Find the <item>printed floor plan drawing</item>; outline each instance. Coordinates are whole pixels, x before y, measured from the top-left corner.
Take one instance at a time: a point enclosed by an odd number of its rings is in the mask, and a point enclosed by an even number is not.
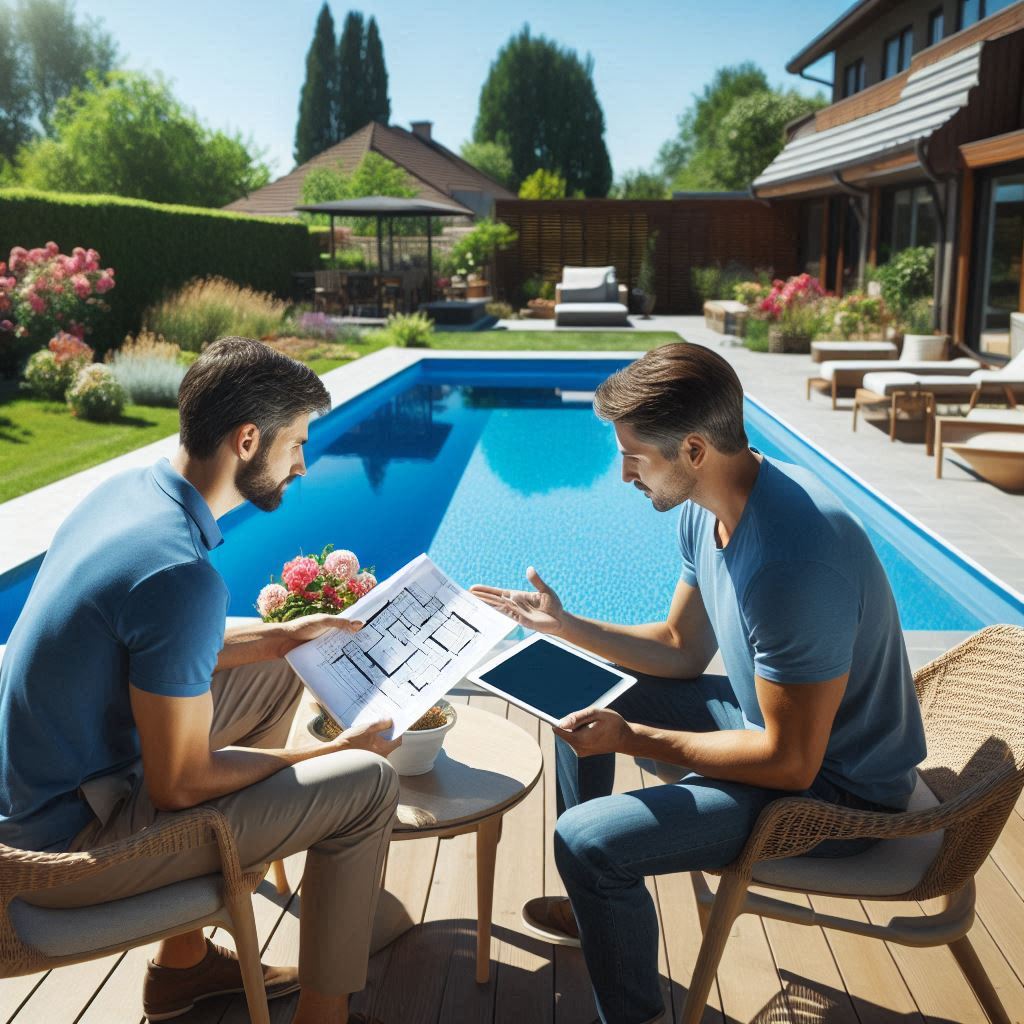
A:
[[[333,629],[289,653],[286,658],[312,692],[338,722],[349,725],[392,719],[397,737],[465,676],[498,642],[516,627],[513,622],[466,592],[439,569],[426,555],[420,555],[339,616],[365,623],[356,634]]]

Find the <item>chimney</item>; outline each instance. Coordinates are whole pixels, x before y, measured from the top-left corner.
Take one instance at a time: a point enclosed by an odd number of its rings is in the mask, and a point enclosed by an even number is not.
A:
[[[412,133],[427,142],[431,142],[432,132],[432,121],[416,121],[410,123]]]

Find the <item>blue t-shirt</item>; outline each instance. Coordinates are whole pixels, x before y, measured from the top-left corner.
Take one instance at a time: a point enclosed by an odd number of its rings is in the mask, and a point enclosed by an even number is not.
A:
[[[864,799],[903,809],[916,782],[914,769],[926,753],[923,726],[895,601],[887,577],[862,525],[809,471],[765,456],[739,522],[724,549],[717,546],[714,514],[690,500],[683,504],[679,524],[683,581],[699,589],[721,650],[727,674],[749,728],[765,728],[755,689],[755,676],[785,685],[821,682],[849,673],[848,683],[833,725],[821,771],[832,783]]]
[[[129,685],[160,695],[187,697],[207,692],[223,640],[229,592],[207,554],[223,540],[208,505],[194,487],[163,460],[149,469],[128,471],[100,485],[67,518],[54,537],[8,643],[0,669],[0,843],[31,850],[64,849],[93,816],[77,789],[86,780],[121,769],[141,755],[130,704]]]

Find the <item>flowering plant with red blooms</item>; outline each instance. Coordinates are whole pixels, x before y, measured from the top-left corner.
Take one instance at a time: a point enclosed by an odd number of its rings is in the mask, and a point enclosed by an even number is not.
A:
[[[103,298],[115,285],[114,268],[101,268],[99,255],[95,250],[76,247],[70,255],[62,254],[57,244],[51,241],[44,246],[28,250],[17,246],[11,249],[7,263],[0,262],[0,332],[12,333],[19,338],[47,339],[61,332],[83,339],[92,329],[98,315],[110,309]]]
[[[768,295],[760,302],[759,311],[771,320],[782,320],[787,310],[794,306],[814,304],[827,294],[818,280],[806,272],[783,281],[778,279],[772,282],[772,288]]]
[[[319,556],[297,556],[284,565],[281,572],[281,582],[274,581],[263,587],[257,599],[256,606],[264,622],[283,622],[311,614],[337,614],[350,606],[376,586],[377,582],[372,569],[361,568],[355,554],[347,550],[334,550],[333,545],[327,545]]]

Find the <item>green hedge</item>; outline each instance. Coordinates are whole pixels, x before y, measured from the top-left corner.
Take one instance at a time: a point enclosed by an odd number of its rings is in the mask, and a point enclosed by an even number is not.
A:
[[[307,271],[318,264],[317,252],[305,224],[193,207],[160,204],[105,195],[80,195],[0,188],[0,260],[6,260],[12,246],[32,248],[53,240],[68,254],[76,245],[98,250],[104,266],[115,267],[117,286],[106,296],[112,307],[89,340],[100,353],[120,343],[124,336],[137,330],[145,308],[192,278],[219,275],[243,285],[285,296],[289,295],[292,271]]]

